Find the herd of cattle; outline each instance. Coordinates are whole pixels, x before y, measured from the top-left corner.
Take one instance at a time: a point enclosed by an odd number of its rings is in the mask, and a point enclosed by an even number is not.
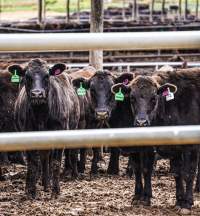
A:
[[[91,67],[74,71],[66,70],[65,64],[59,63],[51,67],[41,59],[33,59],[26,66],[14,65],[9,66],[7,70],[0,73],[0,126],[2,132],[21,131],[70,130],[75,129],[102,128],[113,128],[155,126],[178,125],[200,125],[200,68],[180,69],[174,69],[170,68],[145,75],[141,72],[116,74],[106,71],[96,71]],[[176,185],[176,209],[183,214],[189,214],[193,203],[193,186],[197,172],[196,192],[200,192],[200,182],[199,149],[198,145],[144,147],[111,148],[109,165],[107,170],[108,174],[119,174],[119,158],[120,152],[128,154],[131,160],[135,176],[135,191],[132,204],[151,205],[152,189],[151,180],[156,152],[162,157],[170,159],[171,169],[174,174]],[[41,172],[42,183],[46,192],[52,182],[52,197],[56,198],[60,192],[60,173],[63,150],[46,150],[44,151],[29,151],[25,153],[27,166],[26,187],[27,197],[36,198],[36,184]],[[74,178],[85,171],[86,153],[85,149],[74,150],[64,149],[65,160],[64,169]],[[98,148],[94,148],[91,169],[91,174],[95,174],[99,171],[97,163],[100,159],[100,152]],[[24,162],[22,153],[16,152],[14,153],[0,153],[1,160],[15,156],[19,161]],[[80,156],[78,161],[78,153]]]

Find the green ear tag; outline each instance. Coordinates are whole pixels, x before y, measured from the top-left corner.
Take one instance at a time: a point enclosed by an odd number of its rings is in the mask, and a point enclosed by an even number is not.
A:
[[[119,90],[115,95],[115,100],[118,101],[124,101],[124,95],[121,91],[121,88],[119,88]]]
[[[12,83],[19,83],[20,82],[20,78],[17,74],[16,69],[14,75],[12,75],[11,80]]]
[[[86,89],[82,86],[82,82],[80,82],[80,86],[77,90],[77,94],[80,96],[82,96],[86,95]]]

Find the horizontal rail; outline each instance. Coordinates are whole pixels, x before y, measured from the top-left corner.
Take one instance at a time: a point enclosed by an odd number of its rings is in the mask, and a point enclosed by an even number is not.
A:
[[[52,34],[54,33],[17,34],[0,34],[0,51],[7,51],[24,52],[28,51],[32,52],[37,51],[61,51],[72,50],[83,51],[100,49],[107,50],[120,50],[124,49],[128,50],[132,49],[139,50],[166,49],[196,49],[200,48],[200,31],[173,31],[169,32],[141,32],[129,33],[125,32],[121,33],[80,33],[72,34],[58,33]]]
[[[0,152],[3,151],[40,150],[46,149],[61,148],[80,148],[99,147],[103,146],[112,147],[117,147],[146,146],[169,145],[200,144],[200,126],[174,126],[170,127],[155,127],[133,128],[111,129],[98,129],[88,130],[54,131],[39,132],[1,133],[0,136]]]
[[[180,66],[184,63],[182,62],[118,62],[114,62],[112,63],[103,63],[103,67],[132,67],[152,67],[168,65],[173,66]],[[84,67],[88,66],[90,64],[88,63],[70,63],[72,64],[67,63],[66,64],[69,68]],[[187,66],[190,67],[198,67],[200,66],[200,62],[187,62]]]

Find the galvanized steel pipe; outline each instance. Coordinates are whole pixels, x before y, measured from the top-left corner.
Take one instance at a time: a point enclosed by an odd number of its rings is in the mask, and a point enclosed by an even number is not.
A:
[[[36,51],[60,51],[73,50],[82,51],[102,49],[105,50],[128,50],[132,49],[139,50],[166,49],[196,49],[200,48],[200,31],[172,31],[170,32],[142,32],[126,33],[128,32],[120,33],[56,33],[16,34],[0,34],[0,51],[28,52],[29,51],[35,52]]]
[[[173,145],[200,144],[200,126],[175,126],[171,127],[155,127],[133,128],[111,129],[85,130],[57,131],[35,132],[6,133],[0,133],[0,152],[5,151],[32,150],[36,150],[59,148],[63,148],[98,147],[105,146],[109,147],[122,146],[120,147],[142,146]]]

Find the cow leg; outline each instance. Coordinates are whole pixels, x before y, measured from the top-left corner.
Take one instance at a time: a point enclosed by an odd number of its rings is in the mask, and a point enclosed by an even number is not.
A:
[[[198,152],[196,151],[190,151],[192,152],[188,152],[184,153],[184,167],[186,168],[186,172],[184,176],[184,179],[186,183],[186,187],[185,200],[184,205],[182,207],[190,210],[193,204],[193,184],[195,176],[198,160]]]
[[[111,148],[111,151],[109,164],[108,168],[107,173],[111,175],[118,175],[119,173],[119,158],[120,152],[119,148]]]
[[[176,203],[175,205],[177,209],[180,209],[183,204],[184,200],[184,193],[185,195],[183,183],[182,170],[181,172],[182,168],[182,159],[180,154],[175,157],[176,158],[171,159],[171,166],[173,166],[175,180],[176,186]]]
[[[24,158],[23,152],[19,151],[17,151],[15,152],[9,153],[8,158],[9,156],[9,160],[13,163],[24,165],[26,164]]]
[[[0,152],[0,164],[4,165],[8,165],[9,164],[8,153],[6,152]]]
[[[52,167],[53,171],[52,186],[52,198],[57,198],[60,193],[60,169],[61,165],[62,153],[63,150],[59,150],[61,149],[57,150],[54,150],[53,152]]]
[[[99,161],[100,157],[100,148],[93,148],[93,156],[91,170],[91,174],[95,174],[94,175],[98,173],[98,165],[97,165]]]
[[[26,185],[26,193],[29,198],[31,198],[35,199],[36,197],[36,191],[37,175],[39,164],[38,152],[36,151],[31,151],[27,152],[27,168]]]
[[[195,188],[195,192],[199,193],[200,191],[200,156],[199,154],[198,160],[198,164],[197,177]]]
[[[86,159],[86,149],[81,148],[80,151],[80,161],[78,163],[78,170],[80,173],[84,173],[85,169]]]
[[[133,157],[129,156],[128,162],[126,170],[126,175],[128,175],[130,177],[134,176],[133,175],[133,171],[134,169],[132,163],[133,163],[132,158]]]
[[[140,153],[135,153],[131,155],[133,163],[133,167],[135,176],[135,192],[132,202],[133,205],[136,205],[140,203],[140,199],[142,198],[143,192],[142,176],[141,169],[142,169],[141,166],[141,158]]]
[[[143,193],[142,204],[146,206],[150,206],[151,204],[152,190],[152,186],[151,181],[153,169],[154,162],[154,158],[155,154],[153,150],[149,150],[149,152],[144,152],[142,155],[143,165],[143,169],[144,183],[144,189]]]
[[[0,181],[4,181],[5,179],[3,176],[3,174],[2,169],[0,164]]]
[[[72,167],[72,179],[76,179],[78,176],[77,162],[78,160],[78,150],[74,149],[72,150],[70,150],[70,155]]]
[[[72,164],[71,163],[70,150],[69,149],[65,149],[64,152],[65,156],[64,171],[64,175],[67,176],[71,174]]]
[[[50,151],[40,151],[41,169],[42,167],[42,184],[44,188],[44,191],[47,192],[49,187],[49,161]]]

